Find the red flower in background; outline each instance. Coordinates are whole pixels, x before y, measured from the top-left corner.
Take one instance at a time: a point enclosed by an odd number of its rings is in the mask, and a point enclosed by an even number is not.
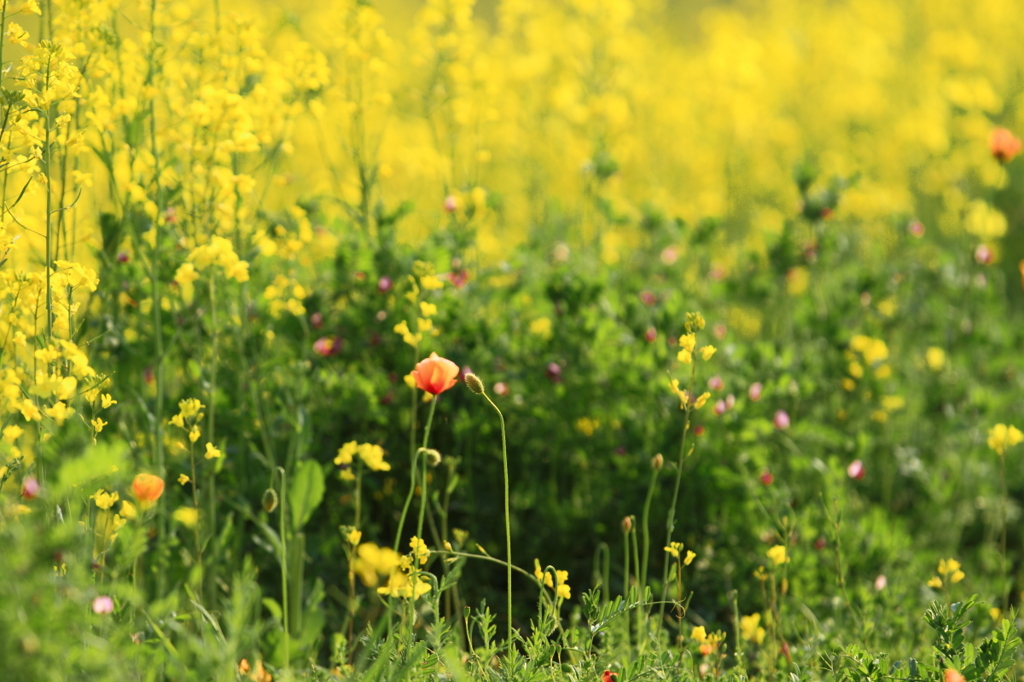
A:
[[[997,127],[991,132],[989,144],[991,153],[996,159],[1002,163],[1007,163],[1020,153],[1022,145],[1021,140],[1015,136],[1012,132],[1005,128],[1001,127]]]

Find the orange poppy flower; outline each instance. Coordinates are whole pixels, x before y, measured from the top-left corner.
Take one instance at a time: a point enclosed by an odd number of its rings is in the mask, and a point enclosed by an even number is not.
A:
[[[448,359],[438,356],[435,351],[430,357],[419,362],[411,373],[416,383],[417,387],[435,396],[455,386],[460,371],[458,365]]]
[[[143,510],[152,507],[164,492],[165,484],[164,480],[157,476],[150,474],[143,473],[136,475],[132,483],[132,491],[139,503],[139,507]]]
[[[1022,149],[1022,141],[1006,128],[998,127],[992,131],[990,138],[990,148],[991,152],[996,159],[1002,163],[1009,163]]]

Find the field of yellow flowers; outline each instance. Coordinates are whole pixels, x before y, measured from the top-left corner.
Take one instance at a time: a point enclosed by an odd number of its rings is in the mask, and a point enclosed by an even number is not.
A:
[[[1009,0],[0,0],[0,680],[25,681],[470,681],[633,682],[638,680],[1004,682],[1024,674],[1018,608],[1024,597],[1024,193],[1024,4]]]

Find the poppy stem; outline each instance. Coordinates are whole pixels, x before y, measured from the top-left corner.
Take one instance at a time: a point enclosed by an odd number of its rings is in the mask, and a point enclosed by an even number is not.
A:
[[[504,481],[504,503],[507,559],[507,600],[508,640],[509,652],[511,653],[513,645],[512,570],[511,536],[510,523],[510,488],[505,424],[502,412],[486,393],[481,393],[499,415],[502,439],[502,454]]]
[[[404,503],[393,547],[394,551],[398,552],[400,545],[406,518],[415,492],[417,475],[418,458],[422,449],[413,449],[411,458],[410,481],[410,488]],[[428,438],[437,398],[435,395],[425,429],[424,444]],[[413,410],[412,419],[415,420],[415,410]],[[415,396],[416,389],[414,387],[413,391]]]
[[[422,540],[422,534],[424,522],[427,499],[427,456],[422,456],[420,505],[418,520],[416,537]],[[420,449],[424,454],[428,444],[429,436],[436,407],[438,396],[434,395],[426,424],[425,425],[423,443]]]

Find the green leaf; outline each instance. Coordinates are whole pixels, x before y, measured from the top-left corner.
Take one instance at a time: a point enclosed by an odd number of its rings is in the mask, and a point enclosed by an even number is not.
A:
[[[321,504],[325,491],[325,476],[318,462],[311,460],[305,460],[298,465],[292,475],[288,501],[293,530],[297,532],[308,522],[316,508]]]

